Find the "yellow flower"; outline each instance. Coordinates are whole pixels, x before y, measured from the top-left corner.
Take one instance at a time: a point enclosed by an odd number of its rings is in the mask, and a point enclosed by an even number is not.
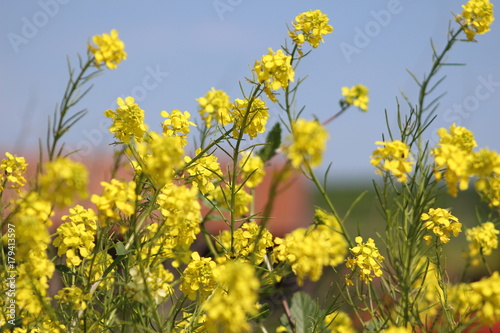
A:
[[[137,144],[137,150],[141,161],[133,164],[137,172],[142,172],[149,176],[150,181],[158,188],[160,188],[171,181],[174,174],[177,169],[183,166],[184,151],[182,143],[182,138],[178,137],[169,137],[161,135],[155,132],[149,132],[148,138],[143,142]]]
[[[351,319],[347,313],[341,311],[337,311],[330,314],[325,317],[325,323],[327,326],[327,328],[331,330],[331,333],[355,333],[357,332],[354,327],[354,325]]]
[[[495,207],[500,210],[500,175],[496,176],[493,176],[486,179],[479,179],[476,183],[476,187],[481,196],[482,199],[488,203],[490,207]]]
[[[369,284],[374,277],[380,277],[383,273],[381,268],[381,264],[385,259],[380,253],[372,238],[369,238],[366,243],[363,243],[363,238],[359,236],[355,238],[356,246],[350,249],[352,257],[348,258],[347,261],[346,266],[354,272],[357,272],[365,284]]]
[[[7,182],[13,183],[6,188],[15,189],[19,194],[20,190],[20,187],[25,186],[26,180],[23,175],[26,171],[27,165],[26,161],[24,157],[18,157],[17,155],[13,155],[7,152],[5,154],[7,158],[1,160],[0,165],[0,192],[2,192]]]
[[[211,293],[216,285],[214,274],[214,270],[216,267],[216,263],[210,258],[201,258],[197,252],[193,252],[191,255],[191,260],[182,274],[182,282],[179,289],[191,300],[195,300],[198,295],[201,301],[204,301]]]
[[[500,231],[495,229],[495,225],[491,222],[487,222],[475,227],[466,230],[466,238],[469,243],[469,253],[470,257],[475,257],[481,254],[486,256],[491,254],[493,249],[496,249],[498,246],[498,235]]]
[[[233,214],[236,216],[242,216],[248,213],[249,211],[248,205],[252,202],[253,198],[252,195],[244,191],[240,186],[235,184],[234,186],[239,189],[235,194],[234,203],[234,210]],[[230,191],[226,186],[223,190],[220,186],[214,189],[208,196],[208,199],[214,201],[223,208],[230,209],[231,195]]]
[[[323,153],[326,148],[326,141],[328,138],[328,132],[317,120],[309,121],[303,119],[299,119],[292,124],[292,133],[286,138],[290,143],[284,146],[283,149],[287,157],[291,162],[293,167],[298,168],[305,166],[315,167],[320,165],[322,161]]]
[[[241,159],[239,163],[239,167],[241,168],[241,175],[243,179],[246,179],[245,185],[251,188],[255,188],[259,184],[261,183],[265,175],[264,167],[264,163],[260,157],[256,156],[252,153],[245,151],[241,153]]]
[[[292,57],[285,55],[281,49],[275,52],[269,47],[269,53],[262,57],[261,61],[256,61],[254,65],[254,72],[256,73],[258,82],[264,85],[264,89],[268,97],[274,102],[276,102],[276,98],[273,92],[282,88],[285,89],[288,87],[290,81],[294,82],[294,70],[291,64]]]
[[[105,116],[113,120],[113,124],[110,126],[109,131],[114,134],[117,139],[126,144],[130,144],[130,138],[133,137],[136,142],[141,142],[147,130],[147,127],[144,123],[144,111],[135,103],[134,98],[129,96],[124,101],[121,97],[117,99],[118,108],[114,111],[110,109],[104,112]]]
[[[203,97],[196,99],[199,104],[199,112],[207,127],[211,127],[214,118],[220,125],[224,126],[234,121],[234,117],[230,111],[232,106],[231,105],[229,96],[225,92],[221,90],[216,90],[212,86],[212,89]]]
[[[88,257],[94,248],[95,247],[94,240],[97,228],[97,217],[92,209],[85,210],[82,206],[78,205],[71,209],[70,210],[70,215],[63,216],[61,219],[63,222],[58,228],[56,232],[57,236],[52,244],[58,249],[57,255],[60,256],[66,254],[66,263],[69,268],[81,265],[82,259]]]
[[[190,126],[197,126],[192,122],[190,120],[190,114],[187,110],[183,113],[179,110],[176,109],[171,112],[171,114],[165,111],[161,111],[161,116],[166,118],[162,124],[163,130],[163,134],[168,137],[177,136],[181,138],[181,142],[183,147],[187,144],[187,136],[190,132]]]
[[[326,14],[324,14],[319,10],[308,10],[310,11],[299,14],[292,23],[295,29],[289,31],[289,35],[296,44],[300,47],[304,42],[308,42],[314,49],[323,41],[323,36],[329,33],[333,32],[333,27],[328,24],[329,20]]]
[[[493,5],[487,0],[470,0],[463,6],[462,4],[463,12],[455,17],[457,23],[461,25],[469,41],[474,41],[475,34],[483,34],[490,31],[490,26],[494,20],[493,9]]]
[[[457,196],[457,187],[461,190],[466,190],[468,187],[469,177],[472,176],[471,171],[471,167],[475,156],[472,151],[476,144],[472,132],[463,127],[452,124],[449,129],[449,133],[445,128],[438,129],[438,133],[440,140],[437,147],[432,150],[431,155],[434,155],[435,170],[434,174],[437,180],[444,178],[448,187],[448,193],[453,196]],[[481,169],[478,165],[477,170]]]
[[[58,299],[60,304],[70,304],[72,310],[85,310],[87,307],[87,302],[93,297],[89,294],[85,294],[79,287],[73,285],[73,286],[60,289],[54,297],[56,299]]]
[[[383,172],[391,172],[396,177],[398,182],[405,182],[408,180],[407,175],[412,169],[413,162],[410,159],[410,147],[400,140],[396,140],[391,142],[382,142],[378,141],[374,143],[384,147],[378,147],[372,154],[370,162],[376,169],[377,174],[383,175]]]
[[[477,315],[481,323],[488,325],[492,325],[500,320],[500,277],[499,273],[495,271],[491,276],[470,284],[472,291],[469,295],[468,302],[470,308],[477,310]]]
[[[269,247],[273,247],[272,234],[265,228],[259,225],[255,222],[245,222],[233,234],[233,242],[231,242],[231,232],[227,230],[222,231],[220,237],[220,245],[222,245],[227,253],[225,254],[231,257],[236,257],[243,260],[248,260],[252,263],[257,265],[261,263]],[[231,252],[231,244],[232,244],[234,252]]]
[[[105,250],[95,253],[84,259],[83,264],[83,277],[88,280],[91,285],[96,282],[102,278],[104,273],[107,269],[113,262],[113,258]],[[115,271],[114,267],[107,275],[99,284],[99,287],[109,290],[114,287],[114,279],[113,274]]]
[[[189,174],[194,186],[198,188],[202,194],[206,194],[213,191],[215,188],[214,181],[219,180],[222,176],[222,172],[217,157],[213,155],[204,154],[202,157],[197,158],[195,162],[191,163],[192,158],[185,156],[184,160],[186,164],[191,164],[185,169]],[[196,149],[196,157],[202,152],[201,148]]]
[[[423,227],[428,230],[431,230],[435,235],[439,237],[442,244],[450,242],[450,233],[452,233],[456,238],[461,231],[462,225],[455,216],[452,215],[448,210],[440,208],[436,209],[432,208],[426,213],[422,213],[421,220],[424,222]],[[427,244],[429,244],[432,238],[432,235],[425,235],[424,238]]]
[[[247,321],[247,315],[257,315],[258,290],[260,285],[259,281],[255,275],[254,267],[250,264],[237,261],[230,261],[217,267],[214,274],[218,286],[207,300],[202,307],[206,314],[205,328],[207,332],[214,333],[222,332],[235,333],[246,332],[250,331],[251,327]]]
[[[123,42],[118,38],[118,31],[114,29],[109,34],[105,33],[101,35],[97,35],[93,36],[92,40],[95,45],[88,44],[88,48],[90,52],[92,52],[95,58],[95,65],[98,69],[104,63],[108,69],[115,69],[119,63],[127,58],[127,54],[124,50],[125,46]]]
[[[13,222],[16,226],[16,260],[19,261],[27,260],[30,256],[30,252],[45,253],[51,240],[47,227],[52,225],[50,218],[53,214],[51,203],[40,198],[37,192],[30,192],[21,194],[20,198],[14,201],[15,207],[13,218]]]
[[[317,281],[321,277],[324,266],[335,266],[341,263],[344,259],[347,252],[347,244],[344,238],[337,231],[339,227],[338,223],[333,216],[329,215],[318,209],[316,213],[315,219],[322,224],[317,225],[313,225],[308,228],[299,228],[286,235],[284,239],[276,238],[274,242],[278,245],[274,250],[274,254],[275,260],[290,263],[292,270],[297,276],[298,284],[302,285],[305,277],[309,277],[310,281]]]
[[[76,201],[77,197],[84,200],[87,196],[88,171],[82,163],[74,161],[64,157],[60,157],[55,160],[44,164],[44,171],[39,180],[41,197],[52,202],[55,206],[60,208],[70,206]]]
[[[256,98],[251,101],[247,100],[236,99],[233,108],[234,121],[233,136],[238,137],[240,132],[248,134],[251,140],[256,137],[259,133],[263,133],[265,130],[265,126],[269,117],[269,113],[265,101]]]
[[[136,201],[141,199],[141,197],[135,193],[136,183],[132,181],[128,182],[124,182],[114,179],[112,179],[110,183],[105,182],[101,182],[101,186],[103,186],[103,195],[101,196],[93,194],[90,201],[97,205],[98,212],[108,218],[120,219],[120,215],[119,212],[122,212],[127,217],[132,215],[135,211]]]
[[[153,268],[142,268],[138,266],[133,267],[129,270],[130,280],[125,287],[126,294],[134,300],[140,303],[149,304],[150,296],[157,306],[162,303],[167,297],[173,293],[173,289],[168,283],[173,281],[174,277],[171,272],[164,268],[161,263]]]
[[[368,104],[369,100],[368,94],[369,90],[365,85],[358,84],[350,88],[346,87],[342,87],[342,94],[345,98],[345,102],[349,105],[353,105],[366,112],[368,108]]]
[[[188,249],[190,245],[194,242],[196,236],[200,231],[199,225],[201,221],[201,207],[198,200],[198,190],[194,187],[189,188],[184,185],[178,186],[173,184],[169,184],[162,188],[157,200],[161,214],[165,219],[163,229],[164,234],[168,235],[174,242],[175,246],[179,246]]]
[[[34,249],[30,251],[28,257],[24,259],[21,263],[18,258],[16,268],[18,275],[16,279],[16,305],[20,311],[26,311],[25,316],[30,315],[35,317],[41,314],[43,310],[50,306],[50,301],[48,294],[49,282],[55,270],[55,265],[47,257],[45,250],[41,251],[34,245]],[[30,230],[30,232],[35,232],[35,230]]]

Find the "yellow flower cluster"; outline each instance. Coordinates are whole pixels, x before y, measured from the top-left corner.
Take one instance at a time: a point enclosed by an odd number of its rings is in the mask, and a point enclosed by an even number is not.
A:
[[[498,246],[498,236],[497,236],[500,232],[499,230],[495,229],[495,225],[491,222],[485,222],[479,226],[471,228],[466,230],[466,238],[469,243],[469,254],[471,258],[476,257],[479,255],[490,255],[493,249],[496,249]]]
[[[481,196],[483,200],[487,202],[492,207],[496,207],[500,209],[500,154],[485,148],[473,153],[473,157],[470,166],[470,173],[480,178],[475,181],[475,187]]]
[[[95,45],[88,44],[88,48],[91,53],[93,53],[95,60],[95,65],[98,69],[104,63],[108,69],[116,69],[118,64],[123,60],[126,60],[127,54],[124,50],[125,46],[123,42],[118,37],[118,31],[114,29],[109,34],[105,33],[101,35],[97,35],[93,36],[92,40]]]
[[[248,205],[253,201],[253,196],[245,191],[238,185],[233,185],[239,190],[235,193],[234,204],[234,210],[233,212],[235,216],[242,216],[248,213],[249,211]],[[219,186],[209,193],[208,198],[213,201],[218,205],[223,208],[230,209],[230,205],[231,195],[229,188],[225,187],[223,188]]]
[[[16,255],[18,261],[26,260],[29,256],[30,252],[44,253],[50,242],[50,237],[47,228],[53,224],[50,218],[53,214],[50,202],[41,199],[36,192],[22,193],[21,197],[15,201],[17,208],[13,220],[17,230],[16,235],[17,240],[16,244],[17,248]]]
[[[87,196],[88,172],[86,168],[82,163],[70,160],[69,158],[60,157],[55,160],[45,163],[43,168],[44,172],[39,179],[41,197],[52,203],[57,207],[61,208],[70,206],[79,198],[84,200]]]
[[[499,273],[495,271],[490,277],[469,284],[471,291],[467,293],[464,301],[462,298],[464,308],[472,312],[476,312],[480,322],[487,325],[492,325],[500,320],[500,277]]]
[[[70,304],[72,310],[85,310],[87,307],[87,302],[93,297],[89,294],[85,294],[79,287],[72,285],[74,286],[61,288],[54,297],[54,298],[59,300],[60,304]]]
[[[235,99],[235,102],[233,106],[234,125],[233,132],[233,136],[236,137],[242,132],[249,135],[251,140],[261,133],[265,132],[265,126],[269,117],[269,114],[266,102],[258,98],[256,98],[250,101],[249,100]]]
[[[256,61],[254,65],[254,72],[256,73],[258,82],[264,85],[264,89],[269,99],[276,103],[276,98],[273,92],[282,88],[285,89],[288,87],[290,81],[293,82],[295,73],[293,68],[291,65],[292,57],[284,54],[283,50],[280,49],[275,52],[270,48],[268,54],[262,56],[261,61]]]
[[[172,273],[163,267],[163,265],[159,264],[153,269],[140,267],[140,266],[133,267],[129,270],[130,280],[125,287],[125,293],[135,301],[145,304],[150,304],[150,299],[157,305],[161,304],[165,299],[168,296],[172,294],[173,290],[169,283],[175,279]]]
[[[351,319],[348,314],[342,311],[337,311],[330,314],[325,317],[325,322],[326,328],[330,329],[332,333],[355,333],[357,332]]]
[[[196,238],[196,236],[200,231],[199,225],[201,221],[201,208],[198,199],[198,191],[195,187],[189,188],[183,185],[179,186],[173,184],[169,184],[163,188],[158,196],[157,201],[161,213],[165,220],[163,224],[163,229],[164,235],[172,239],[174,247],[179,247],[187,250]]]
[[[345,102],[349,105],[353,105],[366,112],[368,109],[369,98],[368,95],[369,91],[367,87],[360,84],[358,84],[350,88],[348,87],[342,87],[342,94],[345,98]]]
[[[120,219],[120,212],[125,216],[131,216],[135,211],[136,201],[141,200],[141,197],[135,193],[136,183],[132,181],[128,182],[123,182],[113,178],[110,183],[105,182],[101,182],[101,186],[103,186],[103,195],[101,196],[93,194],[90,201],[95,204],[100,214],[110,218]]]
[[[37,317],[41,314],[43,309],[49,304],[48,292],[49,282],[55,270],[55,265],[47,256],[47,250],[51,240],[47,227],[52,224],[50,217],[53,213],[51,207],[51,203],[40,198],[37,192],[21,193],[21,197],[13,202],[16,208],[12,217],[12,222],[16,227],[16,249],[15,253],[17,277],[15,281],[16,285],[16,305],[20,311],[25,311],[23,321],[28,322]]]
[[[246,180],[245,185],[251,188],[254,188],[261,183],[265,175],[264,167],[264,163],[260,157],[255,155],[252,153],[245,151],[241,153],[241,159],[239,163],[239,167],[241,168],[241,177]]]
[[[136,170],[144,173],[149,176],[150,181],[158,188],[160,188],[171,181],[177,168],[179,168],[183,165],[184,151],[181,137],[169,137],[161,135],[155,132],[149,132],[148,138],[143,142],[137,144],[137,151],[139,155],[140,162],[134,162],[133,165]]]
[[[410,159],[410,147],[400,140],[395,140],[391,142],[382,142],[378,141],[374,143],[382,146],[373,151],[370,162],[376,169],[377,174],[383,175],[383,172],[391,172],[396,177],[398,182],[406,182],[408,179],[407,174],[411,172],[413,163]]]
[[[344,259],[347,253],[347,244],[344,238],[338,233],[339,227],[338,223],[334,217],[318,209],[316,213],[315,219],[322,224],[313,225],[307,228],[298,228],[286,235],[284,239],[276,237],[275,242],[277,246],[274,250],[274,254],[275,260],[290,263],[292,270],[297,277],[298,284],[302,285],[305,277],[309,277],[310,281],[317,281],[321,277],[323,270],[323,266],[335,266],[341,263]]]
[[[249,261],[257,266],[262,262],[268,248],[273,246],[272,234],[265,228],[259,225],[255,222],[246,222],[233,233],[233,243],[231,244],[231,232],[227,230],[222,231],[220,238],[220,243],[227,253],[225,254],[233,259],[235,257],[244,261]],[[231,245],[233,250],[235,252],[231,252]]]
[[[168,137],[177,136],[181,138],[181,143],[183,148],[187,143],[187,136],[190,132],[190,126],[197,126],[192,122],[190,120],[191,115],[187,110],[183,113],[179,110],[175,109],[169,114],[168,112],[164,111],[161,112],[161,116],[166,118],[162,124],[163,130],[163,134]]]
[[[231,333],[240,333],[250,331],[251,327],[247,320],[248,315],[257,315],[258,290],[260,286],[259,281],[255,275],[254,267],[250,264],[237,261],[230,261],[217,267],[214,275],[217,283],[217,287],[212,294],[203,305],[203,309],[206,313],[205,330],[210,333],[226,332]]]
[[[66,255],[66,265],[71,268],[81,265],[82,259],[88,257],[94,248],[95,247],[94,240],[97,228],[97,217],[94,211],[91,209],[86,210],[82,206],[78,205],[71,209],[70,210],[70,214],[62,217],[63,223],[57,228],[56,237],[53,244],[58,250],[57,256]]]
[[[367,242],[363,244],[363,237],[358,236],[354,239],[357,245],[349,250],[353,257],[347,258],[346,266],[354,272],[359,269],[357,272],[365,284],[369,284],[374,277],[380,277],[383,273],[381,266],[382,263],[385,259],[380,253],[372,238],[368,238]],[[347,284],[352,284],[352,281],[346,277]]]
[[[326,148],[326,141],[328,138],[328,133],[324,127],[316,120],[310,121],[301,118],[292,124],[292,133],[287,138],[289,144],[285,145],[283,149],[287,157],[291,162],[293,167],[298,169],[302,166],[309,167],[315,167],[320,165],[322,161],[323,153]]]
[[[215,189],[214,181],[219,180],[222,176],[222,172],[217,157],[213,155],[204,154],[202,157],[197,158],[195,162],[191,163],[193,159],[187,156],[183,157],[186,164],[190,164],[186,169],[187,173],[191,176],[192,184],[199,189],[202,194],[207,194]],[[196,157],[202,152],[201,148],[196,149]]]
[[[457,195],[458,189],[463,190],[468,189],[469,177],[478,177],[475,183],[475,187],[485,201],[492,207],[500,207],[500,154],[485,148],[478,151],[472,151],[476,146],[473,134],[465,128],[452,124],[448,131],[443,128],[438,130],[440,140],[437,147],[432,150],[432,155],[434,155],[435,169],[435,176],[437,180],[444,179],[448,187],[448,193],[453,196]]]
[[[46,245],[50,238],[44,244],[45,250],[39,250],[39,244],[33,244],[34,249],[30,251],[28,255],[16,268],[18,275],[16,279],[16,305],[20,311],[25,311],[34,318],[40,315],[49,304],[50,300],[48,294],[49,282],[55,270],[55,266],[53,262],[48,259],[46,252]],[[34,232],[37,230],[28,230]],[[25,321],[29,318],[23,318]]]
[[[104,273],[108,267],[110,267],[113,262],[113,258],[108,254],[106,250],[104,250],[87,257],[83,264],[83,273],[84,278],[88,280],[91,284],[101,279]],[[99,287],[103,288],[107,290],[113,287],[114,281],[113,272],[115,272],[114,267],[103,280],[99,283]]]
[[[300,47],[306,42],[307,42],[314,48],[318,47],[320,43],[324,41],[322,36],[333,32],[333,27],[328,24],[329,18],[319,10],[310,10],[307,12],[302,13],[295,17],[295,22],[292,22],[294,29],[289,31],[289,35],[296,44]]]
[[[469,166],[473,159],[472,150],[477,145],[471,132],[465,128],[452,124],[448,131],[444,128],[440,128],[437,133],[441,137],[437,147],[432,150],[431,154],[434,155],[434,160],[436,167],[435,176],[437,180],[444,178],[448,186],[448,193],[453,196],[457,196],[457,187],[463,190],[467,190],[470,175]]]
[[[230,112],[231,107],[232,107],[229,96],[225,92],[221,90],[216,90],[212,86],[212,89],[203,97],[196,99],[199,104],[199,112],[207,127],[211,127],[214,119],[223,126],[233,122],[233,118]]]
[[[483,34],[490,31],[490,26],[494,20],[493,9],[493,4],[488,0],[469,0],[466,5],[462,5],[463,10],[461,14],[455,17],[457,23],[461,25],[469,41],[474,41],[475,34]]]
[[[185,269],[182,274],[182,282],[180,286],[180,289],[189,299],[194,300],[198,297],[203,302],[211,293],[214,289],[216,285],[214,274],[214,271],[216,267],[216,263],[210,258],[201,258],[197,251],[191,254],[191,260]]]
[[[456,238],[461,231],[462,225],[455,216],[452,215],[448,210],[441,208],[432,208],[426,213],[422,213],[421,220],[424,222],[423,227],[424,229],[431,230],[440,240],[444,244],[450,241],[451,232]],[[425,240],[428,245],[432,239],[432,235],[426,235],[423,237]]]
[[[109,131],[114,134],[117,139],[126,144],[129,144],[132,136],[137,143],[142,141],[147,130],[147,127],[144,122],[144,111],[135,102],[134,98],[129,96],[124,101],[121,97],[117,99],[118,108],[114,111],[110,109],[104,112],[105,116],[113,120],[113,124],[110,126]]]
[[[5,155],[7,158],[1,160],[0,165],[0,193],[5,189],[3,188],[8,188],[15,189],[19,193],[21,187],[25,185],[26,181],[23,175],[26,171],[27,165],[26,161],[24,157],[18,157],[17,155],[13,155],[6,151]],[[12,183],[7,187],[6,186],[7,181],[8,182]]]

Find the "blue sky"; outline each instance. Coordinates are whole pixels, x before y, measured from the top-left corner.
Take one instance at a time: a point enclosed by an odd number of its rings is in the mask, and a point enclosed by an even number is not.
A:
[[[439,50],[444,45],[451,12],[461,12],[461,2],[449,0],[329,1],[273,1],[253,0],[167,1],[102,1],[42,0],[1,2],[0,9],[0,149],[21,155],[37,149],[38,138],[45,136],[47,119],[62,96],[68,76],[66,61],[67,55],[76,64],[76,53],[86,53],[86,44],[91,36],[117,29],[126,45],[128,59],[113,71],[105,71],[104,75],[94,80],[94,88],[79,106],[90,112],[66,137],[69,147],[91,154],[111,150],[112,135],[106,132],[107,122],[102,112],[114,106],[117,97],[134,96],[146,113],[146,121],[152,129],[160,130],[160,111],[178,109],[196,114],[197,99],[213,87],[225,90],[232,99],[241,97],[238,82],[250,75],[251,65],[271,47],[276,50],[287,39],[287,26],[298,13],[312,9],[320,9],[329,16],[334,32],[302,62],[296,74],[297,78],[308,76],[298,96],[298,107],[306,105],[304,117],[326,119],[337,111],[341,87],[362,83],[370,89],[369,112],[365,114],[353,109],[328,126],[330,137],[324,163],[333,162],[332,177],[342,179],[348,176],[371,177],[374,171],[369,163],[369,157],[382,133],[386,133],[384,110],[395,120],[396,100],[401,89],[415,101],[417,87],[406,71],[407,68],[420,77],[430,70],[431,62],[430,38],[434,38]],[[439,92],[447,91],[431,130],[457,123],[472,130],[479,145],[500,151],[498,128],[500,120],[500,29],[495,21],[489,33],[477,37],[478,43],[458,43],[450,53],[449,61],[467,65],[447,68],[442,73],[448,75]],[[271,104],[270,126],[276,121],[279,109]]]

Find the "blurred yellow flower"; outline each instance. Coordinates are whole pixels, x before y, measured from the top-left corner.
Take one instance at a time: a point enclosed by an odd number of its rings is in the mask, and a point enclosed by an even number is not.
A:
[[[490,0],[470,0],[464,5],[462,5],[463,10],[461,14],[455,16],[456,22],[460,24],[464,30],[469,41],[474,41],[475,34],[483,34],[490,31],[490,26],[494,20],[493,9],[493,4],[488,1]]]
[[[350,88],[346,87],[342,87],[342,94],[345,98],[345,103],[350,104],[348,105],[353,105],[366,112],[368,109],[369,98],[368,95],[369,91],[367,87],[360,84],[358,84]]]
[[[127,54],[124,50],[125,46],[123,42],[118,37],[118,31],[114,29],[109,34],[105,33],[101,35],[97,35],[93,36],[92,40],[95,45],[88,44],[88,48],[91,53],[93,53],[95,60],[95,65],[98,69],[104,63],[108,69],[116,69],[118,64],[123,60],[127,59]]]
[[[284,146],[283,149],[287,157],[291,162],[293,167],[297,169],[307,164],[311,167],[315,167],[321,165],[323,154],[326,148],[326,141],[328,138],[328,132],[317,120],[309,121],[300,118],[292,124],[292,133],[287,138],[290,143]]]

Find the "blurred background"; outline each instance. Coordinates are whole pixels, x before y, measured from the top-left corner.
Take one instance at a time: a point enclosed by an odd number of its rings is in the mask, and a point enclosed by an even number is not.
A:
[[[445,45],[449,25],[456,28],[452,13],[462,13],[461,3],[453,0],[325,1],[212,0],[208,1],[103,1],[40,0],[36,1],[2,1],[0,7],[0,150],[36,158],[39,138],[45,138],[48,118],[61,98],[68,78],[67,59],[76,66],[78,53],[85,55],[87,42],[95,35],[117,29],[126,46],[128,59],[113,70],[94,80],[94,87],[74,111],[85,108],[90,112],[64,137],[69,150],[80,150],[73,158],[87,162],[94,177],[104,165],[102,156],[110,156],[113,137],[107,130],[110,123],[102,113],[107,109],[116,107],[116,97],[132,96],[146,113],[146,121],[151,129],[160,131],[160,111],[188,110],[198,120],[196,100],[213,87],[226,91],[232,99],[243,97],[238,84],[251,74],[254,61],[272,49],[277,50],[287,39],[287,27],[297,14],[312,9],[320,9],[329,16],[334,32],[300,64],[295,80],[308,75],[297,96],[297,109],[307,106],[302,116],[311,120],[314,115],[323,121],[337,112],[342,87],[361,83],[370,89],[369,111],[363,113],[354,108],[328,125],[330,137],[321,172],[332,162],[328,179],[334,190],[332,194],[342,214],[363,190],[372,189],[371,178],[378,179],[369,162],[369,157],[386,129],[384,110],[388,110],[391,126],[396,124],[397,98],[404,112],[407,108],[401,97],[400,90],[416,103],[417,87],[407,70],[422,78],[431,68],[431,37],[439,51]],[[436,140],[435,131],[441,127],[448,127],[454,122],[473,131],[479,146],[500,151],[498,128],[500,121],[500,31],[495,21],[490,32],[477,36],[478,43],[457,43],[447,61],[466,65],[443,68],[442,74],[448,76],[435,94],[445,93],[436,119],[427,133],[432,145]],[[351,231],[356,233],[360,223],[379,220],[374,193],[369,191],[352,215]],[[474,227],[474,194],[461,196],[458,205],[468,214],[463,223]],[[269,127],[277,121],[280,109],[269,102],[271,116]],[[322,203],[312,193],[310,197],[297,190],[294,194],[303,196],[305,203]],[[367,232],[372,232],[377,224],[373,222]],[[194,153],[195,147],[191,143],[187,150]]]

